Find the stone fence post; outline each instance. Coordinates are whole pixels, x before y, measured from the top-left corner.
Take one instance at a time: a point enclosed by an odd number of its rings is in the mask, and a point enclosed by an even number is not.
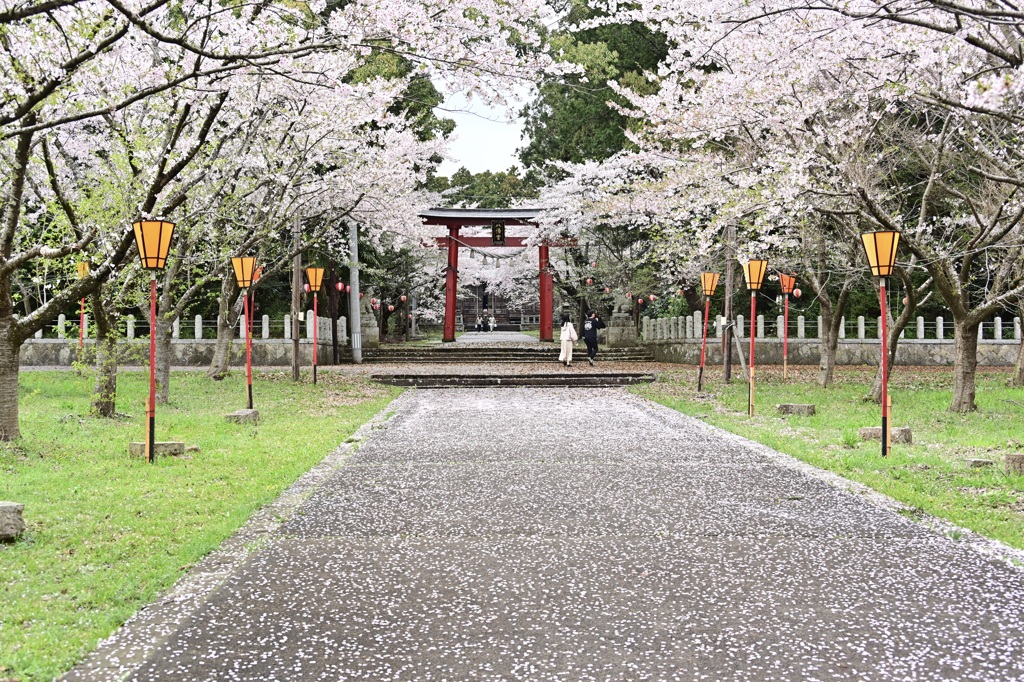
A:
[[[57,329],[57,335],[59,339],[65,338],[65,333],[66,317],[63,313],[58,316]]]
[[[765,338],[765,326],[764,315],[758,315],[756,322],[756,334],[758,338]]]
[[[312,309],[306,310],[305,320],[306,334],[306,338],[312,340],[313,336],[314,315]]]
[[[291,318],[290,314],[284,314],[284,339],[288,340],[291,339]]]
[[[194,319],[194,338],[197,340],[202,339],[202,315],[196,315]]]
[[[1002,340],[1003,336],[1002,321],[1001,317],[994,317],[994,340]]]
[[[261,337],[264,339],[270,339],[270,319],[269,315],[263,315],[261,321],[262,330]]]
[[[857,321],[857,336],[858,340],[865,340],[865,320],[864,316],[858,316]]]
[[[916,318],[916,339],[925,339],[925,330],[924,319],[921,315]]]
[[[745,330],[745,317],[742,315],[737,315],[735,325],[735,337],[741,339],[745,337],[743,335]]]
[[[940,316],[936,318],[936,338],[940,340],[944,339],[944,318]]]
[[[779,315],[776,319],[776,334],[777,338],[782,339],[784,335],[784,316]]]
[[[845,316],[843,316],[840,321],[840,325],[838,338],[842,339],[846,339],[846,323]]]
[[[135,339],[135,319],[133,315],[128,315],[126,318],[126,339]]]
[[[172,339],[180,339],[180,318],[175,318],[172,324]]]
[[[1021,317],[1014,317],[1014,340],[1020,341],[1022,337]]]
[[[800,315],[797,319],[797,338],[801,339],[805,338],[805,320],[804,316]]]

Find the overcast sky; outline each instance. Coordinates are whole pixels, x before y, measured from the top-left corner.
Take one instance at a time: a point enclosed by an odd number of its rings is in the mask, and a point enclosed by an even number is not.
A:
[[[454,119],[457,125],[453,138],[458,138],[449,144],[451,160],[443,163],[438,171],[442,175],[450,175],[463,166],[475,173],[486,171],[504,171],[514,165],[519,166],[515,153],[517,148],[524,143],[521,139],[522,123],[519,119],[510,120],[505,110],[486,107],[478,101],[467,103],[460,93],[448,96],[443,107],[436,109],[438,116]],[[522,105],[517,105],[515,109],[521,109]]]

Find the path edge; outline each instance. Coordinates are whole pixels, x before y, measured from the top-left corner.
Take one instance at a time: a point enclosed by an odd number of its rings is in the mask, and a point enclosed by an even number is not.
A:
[[[1017,549],[995,539],[984,536],[977,532],[957,525],[950,521],[929,514],[895,499],[862,483],[844,477],[834,472],[814,466],[795,457],[659,403],[642,395],[629,393],[656,411],[698,425],[704,429],[738,445],[760,454],[778,465],[799,471],[809,476],[850,494],[875,507],[884,509],[925,528],[933,533],[961,546],[967,547],[986,558],[995,560],[1019,571],[1024,571],[1024,550]]]
[[[351,454],[377,430],[385,428],[387,423],[396,416],[409,395],[407,390],[387,404],[319,462],[300,476],[274,500],[253,513],[245,523],[150,604],[145,605],[109,636],[105,638],[74,667],[56,679],[60,682],[107,682],[126,679],[145,663],[155,650],[177,632],[184,623],[202,608],[213,593],[254,553],[279,542],[278,529],[292,518],[298,509],[327,478],[346,463]]]

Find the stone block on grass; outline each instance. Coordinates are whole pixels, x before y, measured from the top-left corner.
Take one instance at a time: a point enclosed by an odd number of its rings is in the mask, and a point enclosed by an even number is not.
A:
[[[1024,453],[1011,453],[1006,455],[1005,460],[1005,470],[1008,475],[1024,475]]]
[[[224,418],[229,422],[241,424],[252,424],[254,425],[258,423],[259,414],[257,410],[253,409],[243,409],[224,415]]]
[[[0,541],[12,541],[17,539],[24,531],[26,527],[23,517],[24,505],[19,503],[0,501]]]
[[[812,404],[778,404],[776,406],[780,415],[788,415],[811,416],[816,415],[816,407]]]
[[[154,457],[167,456],[179,456],[184,454],[186,445],[182,442],[161,442],[159,441],[154,444]],[[133,457],[145,457],[146,442],[131,442],[129,448],[129,454]]]
[[[972,468],[982,468],[991,467],[995,464],[993,460],[987,459],[978,458],[968,459],[968,465]]]
[[[892,443],[912,444],[912,436],[910,427],[891,427],[891,433]],[[858,430],[858,436],[863,440],[874,440],[881,441],[882,435],[882,428],[878,426],[876,427],[863,427]]]

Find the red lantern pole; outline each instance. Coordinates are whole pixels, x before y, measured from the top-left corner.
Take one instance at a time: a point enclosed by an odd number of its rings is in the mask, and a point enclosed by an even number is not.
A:
[[[707,340],[708,320],[710,305],[710,297],[706,297],[704,321],[703,319],[703,324],[702,347],[700,365],[698,376],[698,392],[702,391],[702,378],[705,365],[706,348]]]
[[[82,350],[84,343],[84,336],[85,314],[85,298],[83,297],[80,301],[80,331],[79,346]]]
[[[783,360],[784,380],[788,380],[788,329],[789,295],[787,292],[784,296],[784,326],[783,349]]]
[[[318,296],[316,291],[313,294],[314,312],[313,325],[313,384],[317,384],[317,349],[318,327],[318,309],[317,302]]]
[[[253,384],[251,359],[252,337],[252,327],[250,298],[248,292],[246,292],[243,299],[243,304],[245,308],[244,313],[248,329],[246,336],[246,366],[247,388],[247,395],[248,409],[253,409]]]
[[[889,422],[887,352],[887,302],[885,277],[879,277],[879,283],[881,318],[881,371],[882,375],[881,392],[882,427],[881,452],[883,457],[887,457],[889,452],[891,435],[889,426]]]
[[[156,378],[155,371],[156,341],[157,287],[156,276],[154,272],[151,279],[150,332],[150,382],[149,399],[147,413],[147,431],[146,458],[149,463],[155,463],[155,414]]]
[[[755,353],[756,311],[756,302],[757,290],[751,290],[751,319],[749,365],[748,398],[748,416],[754,416],[754,375]]]

